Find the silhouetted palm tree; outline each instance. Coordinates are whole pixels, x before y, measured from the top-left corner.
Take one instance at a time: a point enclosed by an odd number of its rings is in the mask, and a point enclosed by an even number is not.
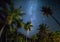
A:
[[[47,33],[48,29],[47,30],[48,26],[46,24],[42,24],[38,26],[40,27],[38,35],[39,42],[48,42],[48,31]]]
[[[7,9],[6,11],[8,15],[5,23],[1,30],[0,35],[2,34],[3,30],[7,24],[10,25],[13,23],[16,25],[19,25],[17,22],[20,22],[21,24],[21,20],[23,19],[21,19],[24,13],[23,12],[22,14],[20,9],[13,9],[12,13],[11,11]],[[20,27],[21,27],[22,26],[20,26]]]
[[[6,19],[8,15],[6,11],[7,10],[7,4],[8,4],[8,6],[11,6],[12,1],[11,0],[0,0],[0,6],[2,8],[2,10],[0,10],[0,36],[2,40],[2,42],[5,42],[6,41],[6,37],[5,37],[6,35],[5,35],[8,27],[8,25],[5,26],[5,28],[2,28],[6,21]],[[2,31],[4,32],[2,33]],[[4,30],[4,31],[3,30]],[[2,36],[1,35],[2,35]],[[4,39],[4,40],[3,39]]]
[[[42,7],[42,11],[44,14],[42,15],[46,15],[48,17],[49,14],[56,22],[60,27],[60,24],[58,20],[53,16],[53,12],[51,8],[51,7],[44,6]]]
[[[30,32],[31,31],[31,27],[32,27],[34,26],[30,23],[32,22],[27,22],[24,26],[25,30],[28,30],[28,28]]]

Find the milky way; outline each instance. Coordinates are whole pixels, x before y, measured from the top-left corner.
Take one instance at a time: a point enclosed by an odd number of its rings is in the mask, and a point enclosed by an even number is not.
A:
[[[15,2],[15,4],[16,5],[15,8],[18,8],[19,6],[22,6],[22,9],[26,14],[25,16],[23,16],[23,20],[24,22],[27,23],[27,21],[31,21],[33,25],[33,27],[31,28],[31,31],[28,30],[27,32],[25,29],[22,29],[22,28],[21,29],[18,29],[18,32],[19,32],[25,35],[25,36],[31,37],[32,35],[36,34],[38,31],[37,29],[38,29],[39,24],[44,23],[48,24],[48,26],[50,26],[49,30],[53,31],[60,30],[59,27],[51,17],[48,17],[48,18],[46,16],[42,16],[41,8],[42,6],[52,6],[53,10],[55,11],[53,14],[60,21],[60,18],[59,18],[60,17],[60,12],[59,9],[60,9],[60,7],[59,7],[60,5],[56,1],[53,1],[52,0],[51,1],[50,0],[48,1],[48,0],[20,0],[19,2]],[[57,15],[57,13],[59,14]],[[52,23],[54,23],[52,24]],[[54,25],[52,26],[52,25]],[[58,29],[57,29],[58,28]]]

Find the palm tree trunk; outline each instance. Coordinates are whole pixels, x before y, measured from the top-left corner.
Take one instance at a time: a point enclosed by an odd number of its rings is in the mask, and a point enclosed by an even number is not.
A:
[[[1,30],[0,33],[0,38],[4,29],[5,25],[4,25]]]
[[[50,15],[56,22],[60,27],[60,24],[58,20],[52,15]]]
[[[16,28],[16,42],[18,42],[18,33],[17,32],[18,28]]]
[[[2,1],[2,0],[0,2],[1,3],[1,6],[3,8],[3,12],[6,13],[5,11],[6,10],[6,4],[5,1]],[[0,37],[1,37],[2,31],[4,30],[4,27],[5,27],[5,23],[0,32]],[[2,2],[2,3],[1,2]]]

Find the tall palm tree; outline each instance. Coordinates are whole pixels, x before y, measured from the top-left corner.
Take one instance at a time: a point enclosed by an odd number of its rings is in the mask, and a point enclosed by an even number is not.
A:
[[[5,26],[5,28],[2,28],[6,21],[6,19],[8,15],[6,10],[7,9],[7,5],[6,4],[8,4],[9,6],[11,6],[12,2],[11,0],[0,0],[0,6],[2,8],[2,10],[0,10],[0,37],[2,39],[2,42],[5,42],[6,41],[6,35],[5,35],[8,27],[8,25]],[[2,31],[4,32],[2,33]],[[4,31],[3,30],[4,30]],[[2,35],[2,36],[1,35]],[[4,39],[4,40],[3,40]]]
[[[8,10],[6,10],[8,15],[5,23],[1,30],[0,35],[1,37],[1,33],[2,35],[3,30],[7,24],[10,25],[13,23],[14,23],[17,25],[17,22],[18,22],[22,23],[20,22],[22,17],[24,13],[23,12],[22,14],[20,9],[13,9],[12,13],[11,11],[7,9]],[[15,23],[15,22],[16,22],[16,23]]]
[[[38,26],[40,27],[38,35],[39,42],[48,42],[48,31],[47,33],[48,29],[47,31],[48,26],[46,24],[42,24]]]
[[[60,27],[60,24],[58,20],[53,16],[53,12],[51,8],[52,7],[48,7],[44,6],[42,7],[42,11],[44,14],[42,15],[46,15],[48,17],[49,14],[56,22]]]
[[[23,28],[27,31],[28,34],[28,30],[31,31],[31,27],[33,27],[32,23],[31,25],[31,20],[30,22],[24,23],[20,22],[22,23],[20,23],[22,27]],[[26,42],[28,42],[27,37],[26,38]]]

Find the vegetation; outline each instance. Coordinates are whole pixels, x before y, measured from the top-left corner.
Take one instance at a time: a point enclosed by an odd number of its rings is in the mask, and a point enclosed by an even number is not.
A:
[[[14,8],[14,3],[12,3],[12,0],[10,0],[10,4],[9,1],[6,0],[4,0],[4,2],[7,2],[4,4],[5,5],[5,8],[4,9],[3,12],[5,12],[7,15],[5,19],[6,20],[1,28],[1,30],[0,30],[0,38],[3,34],[4,33],[4,35],[7,35],[8,39],[14,39],[15,38],[16,39],[17,38],[17,34],[18,34],[17,31],[18,28],[22,28],[22,27],[25,28],[27,30],[28,29],[30,30],[30,28],[32,25],[31,25],[31,22],[27,22],[27,23],[25,23],[23,22],[22,17],[24,15],[26,14],[21,11],[21,7],[17,9]],[[6,3],[8,3],[9,6],[8,8],[6,7]],[[5,14],[1,13],[1,15],[3,15],[4,16]],[[2,6],[3,9],[3,6]],[[16,26],[14,27],[14,26]],[[4,30],[4,29],[6,29]],[[4,32],[4,31],[6,31]],[[7,33],[5,34],[5,33]],[[11,35],[13,35],[11,36]],[[8,36],[10,36],[8,37]],[[1,10],[2,11],[2,10]],[[2,17],[1,17],[2,18]],[[2,21],[1,21],[2,22]],[[8,26],[8,27],[7,27]],[[13,36],[13,37],[12,37]],[[9,38],[10,37],[10,38]]]
[[[13,4],[12,0],[8,0],[10,1],[6,0],[2,1],[5,3],[1,4],[1,7],[4,9],[0,11],[2,12],[0,14],[1,14],[0,19],[0,37],[3,41],[2,37],[3,38],[3,36],[7,36],[5,37],[4,38],[7,39],[7,42],[56,42],[60,42],[60,31],[53,31],[53,32],[48,30],[49,26],[47,24],[43,24],[45,23],[39,25],[39,30],[38,28],[39,32],[38,33],[34,35],[30,38],[29,38],[25,36],[20,33],[17,32],[17,29],[22,28],[24,28],[27,32],[28,28],[31,32],[31,29],[30,28],[34,26],[32,25],[31,21],[29,21],[26,23],[23,22],[22,16],[26,15],[25,14],[21,9],[21,7],[20,7],[16,9],[14,7],[14,2]],[[60,23],[58,21],[52,14],[53,13],[51,8],[49,7],[44,7],[46,6],[42,7],[42,11],[44,14],[45,15],[48,17],[49,14],[56,22],[60,27]],[[6,2],[9,6],[7,9]],[[3,5],[4,5],[4,6],[3,7]],[[4,14],[3,15],[3,13],[4,13]],[[4,18],[4,16],[5,16],[5,17]],[[27,38],[27,41],[26,40]],[[1,40],[0,39],[0,41],[1,41]]]
[[[43,15],[46,15],[48,18],[48,15],[52,17],[56,22],[60,27],[60,24],[58,20],[53,16],[53,12],[51,8],[52,7],[44,6],[42,8]]]

